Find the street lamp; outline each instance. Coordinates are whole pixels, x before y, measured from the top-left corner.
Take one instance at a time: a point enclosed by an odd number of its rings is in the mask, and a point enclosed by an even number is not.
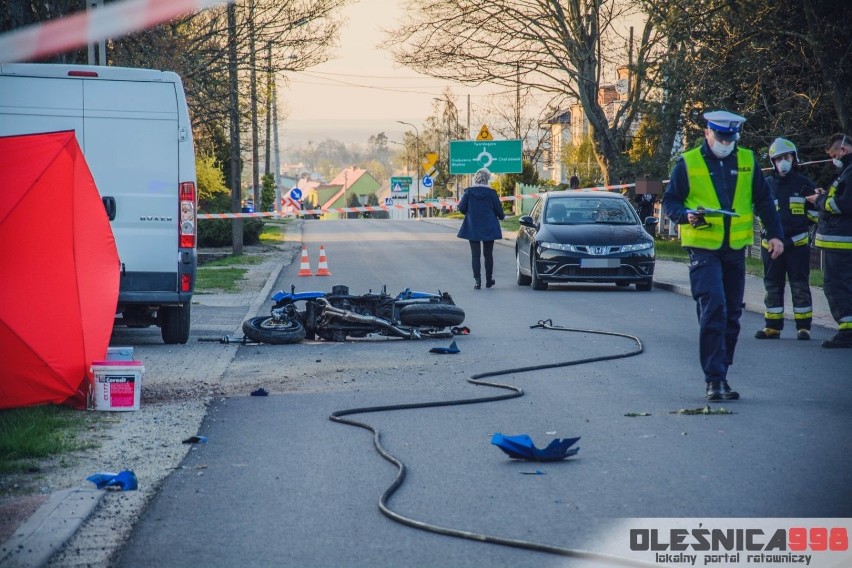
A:
[[[418,204],[420,200],[420,185],[421,181],[420,174],[420,164],[421,156],[420,149],[419,132],[417,128],[414,124],[399,120],[397,122],[404,125],[410,126],[415,129],[416,137],[416,157],[417,181],[417,195],[416,197]],[[418,208],[418,213],[420,212]]]

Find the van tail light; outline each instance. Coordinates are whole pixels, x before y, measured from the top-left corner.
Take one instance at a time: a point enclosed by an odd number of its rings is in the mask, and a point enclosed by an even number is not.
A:
[[[196,197],[195,182],[181,182],[179,185],[179,244],[180,248],[194,248],[196,245],[196,230],[197,224]]]
[[[181,274],[181,292],[191,292],[191,276],[188,274]]]

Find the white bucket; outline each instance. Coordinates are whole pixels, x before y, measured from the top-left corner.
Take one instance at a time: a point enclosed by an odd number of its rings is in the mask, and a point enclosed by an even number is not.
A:
[[[91,369],[93,376],[93,386],[91,394],[89,408],[101,411],[126,411],[139,410],[141,397],[141,382],[144,366],[141,361],[112,361],[108,360],[93,362]]]

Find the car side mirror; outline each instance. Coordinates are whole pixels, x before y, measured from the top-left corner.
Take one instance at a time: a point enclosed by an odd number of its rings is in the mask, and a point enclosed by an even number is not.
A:
[[[531,228],[536,228],[536,225],[531,216],[527,215],[519,217],[519,225]]]

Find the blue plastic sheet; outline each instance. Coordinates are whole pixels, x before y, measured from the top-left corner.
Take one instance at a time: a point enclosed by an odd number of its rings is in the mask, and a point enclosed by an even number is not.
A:
[[[544,462],[549,461],[558,461],[577,454],[580,448],[569,448],[578,441],[580,437],[573,438],[555,439],[550,442],[546,448],[540,449],[535,446],[529,436],[525,434],[514,436],[505,436],[500,433],[495,433],[490,442],[498,447],[513,459]]]
[[[455,354],[461,352],[454,340],[449,347],[434,347],[429,351],[430,353],[445,354]]]
[[[118,487],[123,491],[138,490],[138,483],[134,472],[129,470],[124,470],[118,473],[98,472],[86,478],[95,484],[98,489],[102,489],[108,487]]]

